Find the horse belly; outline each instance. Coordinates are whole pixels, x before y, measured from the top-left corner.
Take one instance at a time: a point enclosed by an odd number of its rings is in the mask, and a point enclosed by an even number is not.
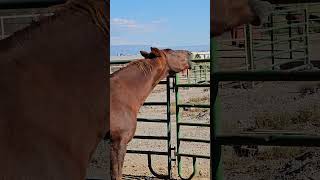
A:
[[[21,128],[26,125],[19,126],[17,125],[6,131],[7,137],[1,141],[0,156],[0,173],[2,177],[6,176],[15,179],[31,179],[35,180],[52,179],[66,180],[73,179],[83,179],[85,175],[85,169],[81,170],[77,162],[69,156],[61,146],[57,146],[56,142],[52,139],[46,136],[39,134],[36,129],[26,128]]]

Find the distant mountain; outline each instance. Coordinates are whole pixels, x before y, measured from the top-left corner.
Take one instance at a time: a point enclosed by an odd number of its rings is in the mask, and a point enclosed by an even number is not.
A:
[[[148,51],[150,50],[150,45],[111,45],[110,52],[112,57],[113,56],[120,56],[135,55],[139,54],[141,50]]]
[[[111,56],[122,56],[135,55],[140,54],[140,52],[141,50],[148,51],[149,53],[151,45],[111,45],[111,49],[110,50]],[[209,44],[207,45],[203,45],[185,46],[181,46],[163,47],[157,47],[162,49],[164,48],[179,49],[180,49],[199,52],[204,51],[209,51],[210,49]]]

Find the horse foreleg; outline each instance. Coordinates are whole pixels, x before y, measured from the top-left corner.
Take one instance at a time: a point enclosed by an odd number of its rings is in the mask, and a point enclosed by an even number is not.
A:
[[[112,180],[121,180],[122,176],[122,170],[125,156],[127,149],[127,144],[124,144],[120,142],[113,142],[111,145],[111,167],[112,165],[111,174]]]

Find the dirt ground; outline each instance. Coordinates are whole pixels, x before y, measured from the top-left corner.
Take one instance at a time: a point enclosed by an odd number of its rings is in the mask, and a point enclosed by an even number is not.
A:
[[[221,133],[240,133],[253,131],[292,132],[307,134],[320,134],[320,100],[320,82],[256,82],[254,88],[240,88],[239,82],[224,84],[219,93],[221,108]],[[311,179],[318,179],[320,175],[320,148],[290,147],[273,147],[259,146],[256,154],[257,147],[244,149],[241,158],[231,146],[223,146],[223,175],[226,180],[236,180],[241,179],[254,180]],[[127,153],[124,165],[124,179],[156,179],[149,171],[146,155],[131,154]],[[106,154],[107,142],[102,142],[99,146],[88,170],[89,174],[94,176],[98,174],[102,175],[107,173]],[[191,88],[179,90],[183,102],[208,104],[210,92],[208,88]],[[129,145],[128,149],[133,150],[156,151],[167,151],[166,141],[160,140],[140,140],[134,139]],[[167,136],[166,124],[139,122],[137,128],[136,135]],[[201,109],[185,109],[180,117],[182,122],[210,123],[209,110]],[[209,155],[209,144],[203,143],[181,143],[180,148],[181,152],[199,155]],[[180,133],[181,137],[209,139],[209,127],[182,127]],[[139,117],[150,118],[166,118],[166,107],[143,107],[140,111]],[[197,175],[192,179],[210,179],[209,159],[197,159]],[[159,174],[167,174],[167,156],[152,156],[152,167]],[[166,90],[164,85],[158,85],[146,101],[165,101]],[[171,102],[171,118],[172,146],[176,146],[176,122],[174,102]],[[182,158],[182,177],[188,177],[192,172],[192,160],[188,158]],[[243,59],[220,60],[220,65],[224,68],[236,67],[244,63]],[[311,48],[311,60],[320,60],[320,55],[318,51],[319,41],[314,41]],[[179,179],[177,164],[175,160],[172,165],[173,178]],[[171,96],[174,101],[174,94],[171,90]]]

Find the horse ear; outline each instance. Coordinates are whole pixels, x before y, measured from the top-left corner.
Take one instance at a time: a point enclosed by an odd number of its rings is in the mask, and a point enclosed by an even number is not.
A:
[[[152,47],[151,46],[151,51],[150,56],[152,54],[156,57],[161,57],[161,53],[162,54],[160,50],[158,48]]]
[[[145,58],[149,58],[150,56],[150,54],[148,52],[144,51],[140,51],[140,54]]]

